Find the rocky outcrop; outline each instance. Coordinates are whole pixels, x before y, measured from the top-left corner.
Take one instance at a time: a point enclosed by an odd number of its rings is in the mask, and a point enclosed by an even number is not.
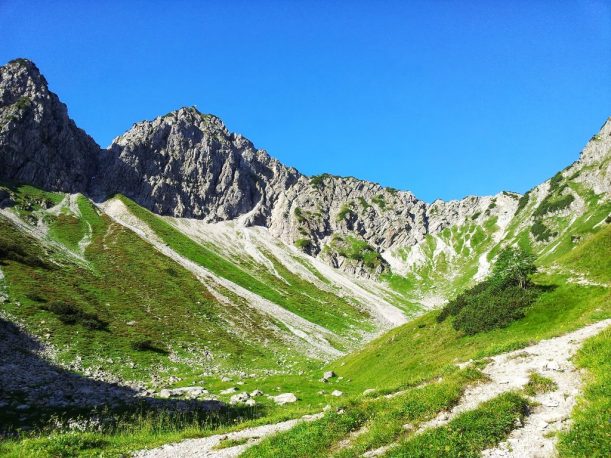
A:
[[[60,102],[57,96],[48,90],[47,82],[32,62],[24,59],[17,59],[0,68],[0,179],[4,182],[13,182],[26,183],[46,189],[70,192],[86,191],[96,170],[101,151],[97,144],[68,117],[66,106]]]

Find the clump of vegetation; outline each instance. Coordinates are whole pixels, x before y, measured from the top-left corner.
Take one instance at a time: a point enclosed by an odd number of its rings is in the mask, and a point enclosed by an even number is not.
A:
[[[90,330],[107,330],[108,326],[108,323],[100,318],[96,314],[86,312],[73,304],[61,301],[53,301],[42,308],[56,315],[61,322],[68,325],[74,325],[79,324]]]
[[[341,207],[339,212],[337,216],[337,221],[342,221],[353,214],[352,205],[352,203],[344,203]]]
[[[391,187],[387,187],[386,190],[393,195],[396,195],[399,191],[395,188]]]
[[[133,350],[143,352],[147,351],[156,353],[161,354],[167,355],[169,352],[165,349],[159,344],[152,341],[148,339],[142,339],[144,340],[139,340],[132,342],[131,346]]]
[[[335,236],[332,242],[332,248],[340,255],[349,259],[360,261],[367,267],[373,269],[377,268],[382,264],[383,260],[380,254],[370,245],[365,241],[352,236],[345,237]]]
[[[392,457],[430,457],[435,456],[470,457],[479,456],[483,450],[501,442],[515,427],[517,418],[521,420],[527,415],[529,406],[528,401],[515,393],[509,392],[501,395],[483,404],[476,409],[462,413],[445,426],[430,429],[421,434],[414,436],[390,451],[387,456]]]
[[[570,205],[574,200],[574,196],[571,194],[567,194],[562,196],[554,198],[547,196],[541,203],[534,213],[533,212],[534,216],[542,216],[548,213],[551,213],[562,210],[570,206]]]
[[[362,196],[359,196],[358,199],[360,204],[364,210],[365,210],[371,207],[371,203],[370,205]]]
[[[471,220],[476,220],[481,214],[481,212],[477,212],[475,213],[471,216]]]
[[[372,200],[372,202],[382,209],[385,209],[386,207],[386,202],[383,195],[381,194],[377,194]]]
[[[557,234],[556,232],[552,232],[542,221],[536,220],[532,226],[530,230],[534,237],[536,241],[546,241]]]
[[[302,238],[295,241],[295,246],[300,249],[304,251],[308,250],[311,248],[312,244],[311,240],[307,238]]]
[[[15,58],[17,59],[13,59],[8,62],[10,64],[14,64],[25,65],[29,62],[27,59],[21,58]]]
[[[529,377],[529,381],[524,388],[524,392],[530,396],[534,396],[538,394],[554,391],[557,389],[557,384],[551,379],[547,377],[543,376],[536,372],[532,372]]]
[[[530,191],[528,191],[523,195],[522,195],[518,201],[517,209],[516,210],[516,214],[520,212],[523,208],[525,208],[529,201],[530,193]]]
[[[16,108],[20,110],[25,108],[29,106],[31,102],[30,98],[26,96],[22,96],[16,101],[14,105]]]
[[[301,223],[305,222],[306,218],[304,217],[302,209],[300,207],[297,207],[294,209],[294,213],[295,217],[299,223]]]
[[[4,237],[0,237],[0,265],[6,264],[6,261],[14,261],[32,267],[49,268],[48,264],[38,257],[30,253],[22,246]]]
[[[528,279],[535,271],[534,256],[520,248],[509,247],[501,252],[488,279],[464,292],[448,303],[437,317],[437,321],[441,322],[450,316],[454,316],[453,327],[470,335],[498,328],[505,327],[514,321],[523,317],[525,309],[534,302],[540,292]]]
[[[325,174],[317,175],[310,177],[310,184],[314,187],[320,189],[324,184],[325,179],[329,178],[332,176],[331,175],[327,173],[323,173]]]

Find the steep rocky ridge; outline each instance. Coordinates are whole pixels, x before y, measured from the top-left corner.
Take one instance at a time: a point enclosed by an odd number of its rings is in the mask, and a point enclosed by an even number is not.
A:
[[[18,58],[0,69],[0,116],[3,121],[0,133],[0,181],[31,183],[46,189],[85,193],[100,202],[118,192],[160,215],[196,218],[208,224],[233,220],[244,226],[264,226],[275,237],[342,270],[361,277],[375,277],[392,272],[403,274],[420,270],[429,261],[449,264],[447,275],[451,278],[459,276],[451,261],[468,257],[472,266],[461,283],[484,277],[495,247],[502,240],[509,244],[522,229],[536,224],[544,234],[531,235],[535,243],[548,242],[562,232],[541,228],[550,217],[533,205],[543,201],[548,194],[559,191],[565,214],[585,213],[587,200],[571,187],[553,188],[548,181],[534,189],[523,199],[516,193],[503,193],[490,197],[469,196],[460,200],[427,204],[409,192],[399,191],[362,180],[326,175],[307,177],[281,163],[240,135],[230,132],[218,117],[201,113],[194,108],[183,108],[152,120],[136,123],[104,151],[68,118],[65,106],[48,89],[46,81],[32,62]],[[568,180],[571,170],[580,170],[573,182],[589,192],[609,198],[608,164],[593,166],[608,156],[608,124],[593,138],[577,163],[560,174]],[[521,220],[512,221],[514,214],[519,214]]]
[[[98,160],[101,154],[100,149],[93,140],[68,117],[66,106],[48,89],[46,81],[32,62],[24,59],[17,59],[0,68],[0,179],[4,181],[23,182],[51,190],[72,191],[87,191],[92,177],[96,172]]]

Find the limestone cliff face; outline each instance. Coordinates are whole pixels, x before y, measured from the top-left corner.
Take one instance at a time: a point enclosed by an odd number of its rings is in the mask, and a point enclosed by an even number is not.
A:
[[[66,106],[60,102],[57,96],[48,90],[47,82],[32,62],[22,59],[16,59],[0,69],[0,180],[25,183],[51,190],[68,191],[86,191],[97,169],[97,161],[100,155],[100,147],[68,117]]]
[[[389,269],[389,265],[381,253],[416,245],[428,234],[436,234],[446,228],[493,216],[507,222],[517,210],[519,194],[505,193],[492,197],[467,197],[457,201],[425,203],[409,192],[395,190],[362,180],[327,175],[308,177],[272,158],[241,135],[229,132],[219,118],[201,113],[193,108],[183,108],[152,120],[137,123],[128,131],[115,139],[108,149],[102,149],[68,117],[66,108],[48,88],[46,81],[32,62],[20,59],[0,68],[0,181],[32,184],[46,189],[85,193],[101,201],[113,193],[122,193],[158,214],[202,219],[207,222],[238,220],[241,224],[265,226],[281,240],[346,271],[363,276],[374,276]],[[575,166],[581,171],[579,178],[596,192],[610,194],[609,134],[611,123],[607,122],[600,134],[592,140]],[[538,187],[532,194],[546,193]]]

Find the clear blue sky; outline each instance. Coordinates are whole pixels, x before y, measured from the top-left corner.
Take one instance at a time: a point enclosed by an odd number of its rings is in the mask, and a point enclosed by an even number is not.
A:
[[[54,90],[68,106],[71,117],[103,146],[135,123],[189,104],[222,117],[230,130],[242,133],[273,156],[309,175],[325,172],[359,177],[397,188],[410,190],[424,200],[459,198],[469,194],[490,194],[505,190],[525,191],[575,160],[584,144],[611,113],[611,2],[607,1],[332,1],[116,1],[0,1],[0,59],[3,63],[17,56],[34,59]]]

